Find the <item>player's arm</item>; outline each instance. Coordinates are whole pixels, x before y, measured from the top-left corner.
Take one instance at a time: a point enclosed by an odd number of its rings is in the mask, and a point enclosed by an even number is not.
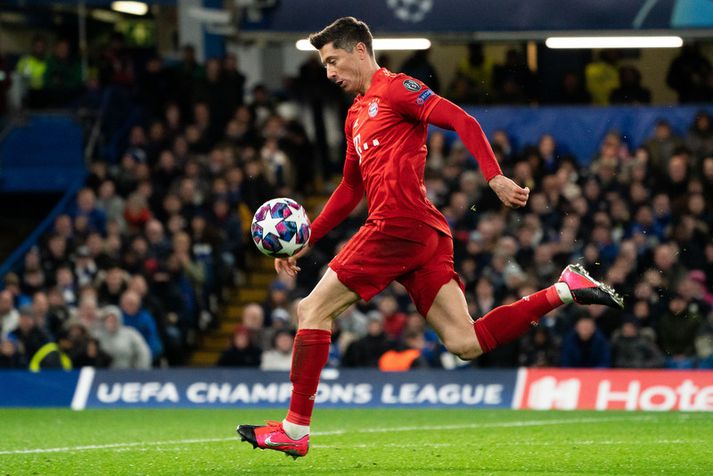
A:
[[[309,245],[312,246],[330,231],[341,223],[354,209],[359,203],[363,197],[364,193],[364,188],[361,175],[359,168],[358,160],[354,159],[348,157],[345,161],[342,179],[339,184],[330,197],[322,211],[312,224],[312,230]]]
[[[295,276],[300,269],[296,264],[297,259],[304,255],[314,244],[331,230],[342,222],[354,209],[363,198],[364,190],[358,159],[351,156],[348,146],[347,157],[345,161],[342,180],[332,194],[320,214],[312,224],[309,244],[291,258],[275,258],[275,268],[278,273],[285,272],[291,276]]]
[[[484,176],[501,201],[507,206],[512,207],[525,206],[529,193],[529,189],[520,187],[514,182],[503,175],[492,149],[479,123],[462,109],[446,99],[436,94],[423,83],[405,75],[400,75],[389,85],[389,96],[395,109],[407,118],[435,125],[441,128],[456,131],[467,149],[476,159]]]
[[[529,187],[522,188],[513,181],[503,175],[494,153],[478,121],[467,113],[461,108],[444,98],[440,99],[433,107],[428,118],[429,123],[441,128],[456,131],[467,150],[477,159],[481,170],[489,185],[503,203],[507,206],[515,208],[524,206],[529,196]]]

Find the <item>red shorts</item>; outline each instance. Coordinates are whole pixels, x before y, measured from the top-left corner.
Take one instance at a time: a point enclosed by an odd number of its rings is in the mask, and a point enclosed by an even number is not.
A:
[[[411,222],[408,229],[408,238],[404,237],[404,228],[396,229],[391,234],[387,231],[380,231],[378,226],[372,223],[364,224],[329,264],[330,268],[336,273],[339,280],[367,302],[395,280],[406,288],[420,315],[426,316],[440,288],[454,278],[463,290],[463,285],[454,269],[452,238],[423,223]]]

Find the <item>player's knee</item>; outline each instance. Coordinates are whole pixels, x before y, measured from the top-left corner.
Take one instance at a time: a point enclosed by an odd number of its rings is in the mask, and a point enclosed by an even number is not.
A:
[[[326,319],[320,312],[320,306],[316,305],[313,300],[308,296],[299,302],[296,309],[299,326],[301,328],[320,328]]]
[[[458,357],[463,360],[471,360],[477,357],[480,352],[477,343],[474,339],[468,339],[461,336],[453,336],[444,340],[444,344],[447,350]]]

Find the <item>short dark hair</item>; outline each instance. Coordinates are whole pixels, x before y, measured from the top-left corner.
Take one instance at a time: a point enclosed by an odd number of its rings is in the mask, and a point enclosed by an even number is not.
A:
[[[372,40],[372,35],[367,24],[351,16],[349,17],[343,17],[338,19],[318,33],[314,33],[309,36],[310,43],[318,50],[329,43],[333,43],[334,47],[351,52],[358,42],[364,43],[370,55],[373,55]]]

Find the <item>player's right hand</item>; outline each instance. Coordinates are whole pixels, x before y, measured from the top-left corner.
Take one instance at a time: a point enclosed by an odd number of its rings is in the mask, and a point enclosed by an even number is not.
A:
[[[274,263],[275,269],[278,274],[285,273],[291,277],[295,277],[300,270],[296,263],[298,259],[306,254],[311,247],[307,245],[297,253],[289,258],[276,258]]]
[[[525,206],[529,197],[530,189],[527,187],[521,187],[510,179],[502,175],[498,175],[490,180],[489,185],[496,194],[503,204],[511,208],[519,208]]]

